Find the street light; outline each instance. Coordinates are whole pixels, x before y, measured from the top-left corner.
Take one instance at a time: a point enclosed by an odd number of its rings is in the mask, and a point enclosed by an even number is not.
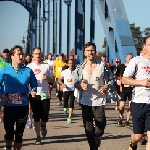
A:
[[[64,3],[68,5],[71,5],[72,0],[64,0]]]

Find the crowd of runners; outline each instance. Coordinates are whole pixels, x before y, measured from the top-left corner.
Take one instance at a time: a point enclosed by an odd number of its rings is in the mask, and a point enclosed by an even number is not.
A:
[[[63,107],[62,113],[67,114],[66,122],[71,125],[72,121],[72,111],[73,113],[75,98],[80,105],[82,112],[82,117],[86,135],[90,150],[98,150],[101,144],[101,138],[104,132],[106,126],[105,105],[108,102],[114,103],[114,111],[118,109],[118,125],[121,126],[130,127],[130,117],[132,114],[133,129],[133,133],[129,142],[129,146],[128,150],[137,150],[137,143],[142,141],[142,144],[146,144],[146,150],[150,150],[150,72],[150,36],[143,39],[143,48],[141,51],[141,56],[134,57],[131,53],[127,54],[125,63],[121,63],[120,59],[116,58],[113,65],[106,61],[106,56],[104,55],[99,59],[96,58],[96,44],[89,42],[84,45],[84,52],[85,58],[83,62],[80,61],[78,56],[71,55],[67,57],[62,53],[55,57],[50,52],[47,56],[43,56],[41,48],[37,47],[34,48],[31,55],[25,55],[24,57],[22,46],[16,45],[9,50],[4,48],[0,61],[0,120],[4,125],[5,133],[4,138],[6,145],[3,149],[8,150],[20,150],[22,147],[22,138],[25,127],[35,129],[36,137],[35,145],[41,145],[41,139],[47,135],[46,123],[48,122],[48,118],[50,107],[51,92],[53,88],[56,89],[56,95],[58,99],[58,105]],[[124,115],[125,103],[128,99],[128,106],[126,116]]]

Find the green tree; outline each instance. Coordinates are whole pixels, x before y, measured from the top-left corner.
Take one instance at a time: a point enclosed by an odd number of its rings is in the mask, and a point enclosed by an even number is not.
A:
[[[137,27],[136,28],[135,23],[131,24],[130,23],[130,27],[134,41],[135,45],[138,55],[139,55],[142,48],[142,41],[143,37],[142,36],[142,32],[140,28],[141,27]]]
[[[148,28],[145,28],[143,32],[144,36],[150,36],[150,27],[146,27]]]

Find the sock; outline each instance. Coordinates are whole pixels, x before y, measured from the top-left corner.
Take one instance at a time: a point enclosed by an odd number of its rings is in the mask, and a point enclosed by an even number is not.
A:
[[[29,109],[29,122],[33,123],[32,122],[32,111],[33,110]]]

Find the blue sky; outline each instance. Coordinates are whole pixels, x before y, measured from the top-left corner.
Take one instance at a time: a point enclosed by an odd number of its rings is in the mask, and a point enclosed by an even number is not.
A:
[[[29,14],[27,10],[19,4],[14,2],[7,1],[5,2],[0,2],[0,52],[5,48],[10,48],[17,44],[24,46],[21,41],[22,41],[23,36],[26,37],[26,32],[28,25],[28,20]],[[141,0],[123,0],[129,23],[134,23],[137,25],[135,26],[140,26],[142,30],[145,28],[150,26],[150,19],[147,17],[149,13],[149,10],[150,0],[144,0],[142,3]],[[101,23],[100,18],[98,14],[96,9],[96,27],[95,42],[97,46],[97,50],[102,50],[102,46],[104,37],[105,37]],[[88,15],[89,17],[89,11],[86,11],[86,35],[85,42],[88,42],[89,38],[88,36],[89,28],[89,20]],[[65,54],[66,50],[66,40],[64,39],[62,46]],[[65,35],[67,29],[65,24],[64,22],[64,26],[63,35]],[[86,0],[86,5],[88,8],[90,0]],[[66,7],[67,6],[63,5],[64,9],[64,15],[66,12]],[[66,16],[63,15],[63,19],[66,20]],[[73,36],[73,32],[72,30],[72,34]],[[72,11],[74,11],[73,8]],[[72,42],[73,44],[73,39]]]

